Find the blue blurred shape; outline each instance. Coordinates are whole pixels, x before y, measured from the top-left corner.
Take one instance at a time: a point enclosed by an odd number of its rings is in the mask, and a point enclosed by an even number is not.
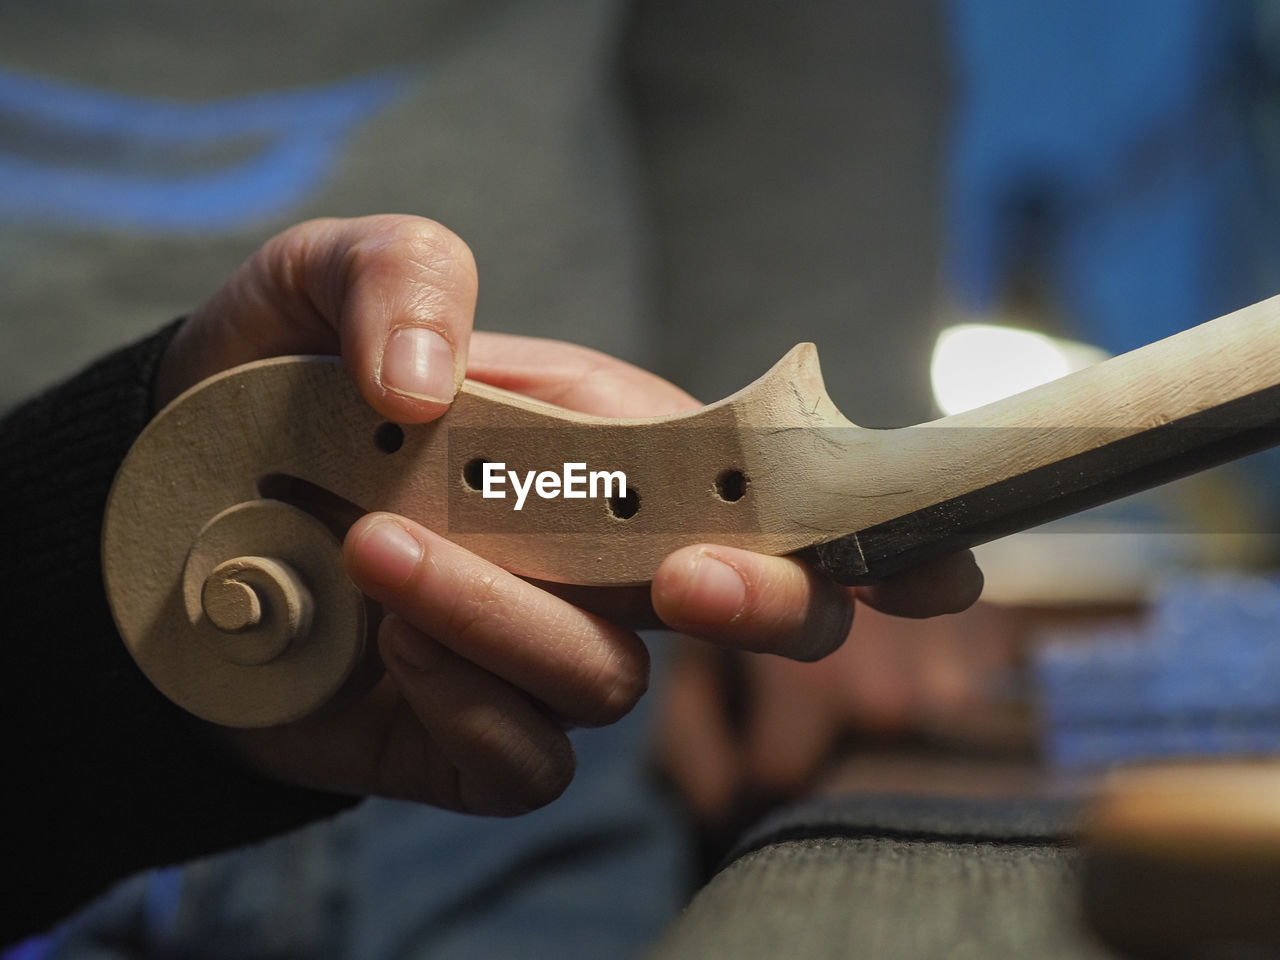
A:
[[[1064,633],[1048,638],[1036,648],[1034,667],[1039,686],[1044,753],[1051,764],[1061,768],[1097,767],[1145,759],[1190,756],[1265,755],[1280,753],[1280,584],[1263,578],[1222,577],[1171,581],[1157,596],[1151,616],[1143,627],[1105,629],[1085,635]]]
[[[0,69],[0,220],[162,232],[198,232],[232,229],[286,213],[322,186],[335,167],[344,142],[356,124],[399,96],[410,82],[406,70],[389,70],[316,87],[193,103],[115,93]]]
[[[981,315],[999,307],[1016,278],[1034,277],[1050,294],[1052,305],[1076,325],[1070,333],[1116,352],[1129,350],[1268,296],[1280,281],[1276,255],[1280,229],[1270,184],[1275,180],[1258,144],[1258,114],[1269,102],[1264,36],[1258,32],[1256,5],[1250,0],[1076,0],[1070,3],[1005,0],[949,0],[950,26],[956,81],[954,133],[948,167],[948,283],[964,309]]]

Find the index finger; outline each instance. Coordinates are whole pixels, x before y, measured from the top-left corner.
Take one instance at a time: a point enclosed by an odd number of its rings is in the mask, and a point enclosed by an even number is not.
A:
[[[642,417],[668,415],[698,408],[701,404],[686,392],[656,374],[596,350],[567,342],[505,334],[480,333],[474,337],[466,374],[473,379],[575,411],[607,417]]]

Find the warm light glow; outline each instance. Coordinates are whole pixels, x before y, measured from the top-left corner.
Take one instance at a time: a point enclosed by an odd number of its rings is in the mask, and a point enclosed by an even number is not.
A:
[[[931,364],[931,380],[936,405],[947,415],[963,412],[1043,384],[1104,359],[1108,356],[1104,351],[1085,344],[1053,338],[1037,332],[989,324],[966,323],[950,327],[941,332],[934,347]]]

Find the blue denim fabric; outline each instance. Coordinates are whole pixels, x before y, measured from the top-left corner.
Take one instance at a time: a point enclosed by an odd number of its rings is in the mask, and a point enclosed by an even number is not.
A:
[[[23,946],[22,960],[184,957],[235,960],[434,958],[596,958],[630,956],[654,939],[682,905],[691,869],[682,822],[647,774],[645,761],[652,696],[628,718],[609,728],[574,732],[579,774],[565,795],[543,810],[510,821],[474,818],[398,802],[371,799],[343,816],[258,846],[128,879],[41,941]]]

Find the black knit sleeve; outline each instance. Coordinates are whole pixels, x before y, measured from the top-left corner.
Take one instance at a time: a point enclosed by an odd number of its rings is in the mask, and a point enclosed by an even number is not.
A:
[[[8,880],[0,942],[8,943],[46,927],[126,873],[240,845],[333,813],[354,802],[351,798],[286,787],[246,770],[195,733],[196,723],[155,691],[136,668],[114,629],[102,584],[99,545],[104,504],[116,469],[149,417],[153,374],[177,325],[107,357],[64,384],[10,412],[0,423],[0,622],[7,792],[16,802],[16,814],[4,819],[4,864]]]

